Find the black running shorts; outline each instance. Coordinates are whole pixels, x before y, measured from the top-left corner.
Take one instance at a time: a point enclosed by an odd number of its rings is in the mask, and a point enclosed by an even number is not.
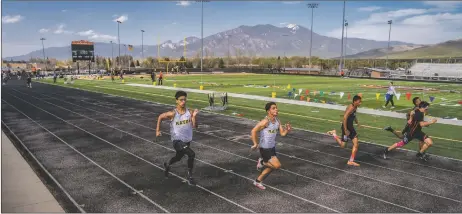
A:
[[[173,142],[173,146],[175,150],[175,151],[179,152],[185,149],[185,148],[190,147],[190,142],[185,142],[178,140],[174,140]]]
[[[347,130],[351,133],[347,136],[348,138],[349,139],[344,139],[344,137],[346,134],[343,127],[343,124],[341,128],[342,132],[342,135],[340,136],[342,140],[343,141],[345,142],[349,140],[353,140],[354,138],[358,137],[358,135],[354,128],[352,127],[347,127]]]
[[[424,132],[420,131],[419,132],[415,132],[412,136],[407,132],[403,132],[403,138],[404,136],[403,140],[405,144],[407,144],[414,139],[416,139],[423,142],[424,141],[428,138],[428,134],[427,136]]]
[[[271,148],[261,148],[259,149],[260,151],[261,156],[264,162],[268,162],[273,156],[278,156],[276,155],[276,151],[275,147]]]

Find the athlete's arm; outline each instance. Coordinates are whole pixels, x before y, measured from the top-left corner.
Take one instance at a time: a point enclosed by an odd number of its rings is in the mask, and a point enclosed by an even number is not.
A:
[[[421,127],[425,127],[433,124],[437,122],[437,120],[438,119],[434,118],[430,121],[421,121],[420,124]]]
[[[169,112],[162,113],[158,118],[156,132],[156,136],[161,136],[160,127],[162,120],[167,119],[172,119],[174,117],[174,113],[173,111],[169,111]]]
[[[199,111],[198,109],[193,110],[195,111],[190,110],[190,112],[192,116],[192,126],[193,128],[197,128],[197,126],[196,117]]]
[[[358,121],[357,117],[355,117],[355,123],[356,123],[359,128],[360,126],[360,125]]]
[[[280,135],[282,136],[286,136],[291,129],[291,126],[289,122],[284,126],[287,128],[283,129],[285,128],[283,127],[281,122],[279,122],[280,126],[279,124]]]
[[[258,147],[257,133],[264,129],[267,125],[269,120],[265,119],[261,121],[252,129],[251,133],[251,137],[253,142],[252,150],[253,149],[259,148]]]

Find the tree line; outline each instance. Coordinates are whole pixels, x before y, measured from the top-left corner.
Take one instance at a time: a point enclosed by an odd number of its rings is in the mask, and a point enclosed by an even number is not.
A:
[[[301,57],[297,56],[287,57],[280,56],[276,57],[267,57],[247,56],[240,55],[224,57],[215,57],[206,50],[204,55],[203,64],[204,68],[248,67],[281,69],[285,67],[288,68],[296,68],[309,67],[310,61],[309,57]],[[109,57],[95,56],[95,62],[91,63],[91,69],[100,69],[111,70],[112,67],[116,70],[138,67],[149,68],[162,68],[178,66],[189,68],[200,68],[201,61],[199,53],[194,58],[187,58],[181,57],[177,63],[178,59],[172,59],[165,57],[159,59],[150,56],[144,59],[134,59],[133,56],[127,55],[117,56],[112,59]],[[344,63],[344,68],[350,70],[367,67],[386,67],[386,59],[346,59]],[[311,63],[312,67],[322,70],[338,70],[340,61],[338,59],[322,59],[318,57],[311,57]],[[45,60],[40,58],[34,58],[30,62],[47,63],[52,67],[57,67],[56,70],[63,70],[69,67],[77,68],[76,62],[72,62],[72,59],[64,60],[49,59]],[[390,69],[407,68],[412,65],[415,59],[388,59],[388,66]],[[78,64],[79,68],[87,68],[89,62],[82,62]]]

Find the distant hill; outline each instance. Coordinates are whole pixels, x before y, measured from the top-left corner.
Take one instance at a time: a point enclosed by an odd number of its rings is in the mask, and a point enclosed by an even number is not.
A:
[[[462,38],[457,40],[453,40],[445,42],[430,46],[426,46],[407,51],[397,52],[389,55],[389,58],[393,59],[406,58],[431,58],[454,57],[458,57],[462,58]]]
[[[387,48],[380,48],[378,49],[373,49],[368,51],[362,52],[352,55],[348,55],[344,58],[351,59],[364,59],[379,58],[386,57],[387,52]],[[399,46],[394,46],[390,47],[390,55],[392,54],[399,53],[404,51],[408,51],[413,50],[418,48],[427,47],[423,45],[397,45]]]
[[[214,34],[204,38],[204,55],[208,52],[212,55],[221,57],[227,56],[228,48],[232,56],[236,56],[236,49],[239,49],[243,56],[283,56],[285,52],[287,56],[309,56],[309,51],[311,30],[300,25],[290,24],[286,26],[279,27],[269,24],[250,26],[243,25],[236,28]],[[312,55],[324,58],[338,57],[340,55],[341,41],[340,39],[324,36],[313,32],[313,44]],[[348,38],[347,54],[354,54],[373,49],[382,48],[387,46],[387,41],[379,41],[355,38]],[[184,46],[183,40],[176,42],[169,40],[160,44],[160,55],[174,57],[178,58],[183,55]],[[70,59],[71,55],[70,45],[65,47],[50,47],[45,49],[46,55],[51,58],[55,58],[61,60],[66,59]],[[194,57],[200,51],[201,43],[200,38],[194,37],[187,37],[187,57]],[[95,43],[95,54],[104,57],[111,57],[112,54],[111,43]],[[27,60],[31,57],[43,58],[41,49],[24,55],[3,58],[6,60]],[[141,45],[134,45],[133,51],[127,51],[121,44],[121,55],[126,53],[131,55],[135,58],[141,58]],[[144,45],[144,56],[152,56],[157,57],[157,45]],[[391,46],[404,45],[413,45],[413,44],[396,41],[391,41]],[[118,56],[118,44],[114,44],[114,56]]]
[[[402,59],[425,58],[432,58],[455,57],[462,57],[462,39],[457,40],[452,40],[441,43],[434,45],[402,45],[394,46],[390,48],[389,59]],[[362,52],[352,55],[345,56],[348,59],[373,58],[386,59],[387,48],[380,48],[378,49],[373,49],[368,51]]]

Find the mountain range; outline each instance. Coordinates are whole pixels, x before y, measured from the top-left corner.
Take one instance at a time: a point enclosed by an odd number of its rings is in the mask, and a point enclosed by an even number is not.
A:
[[[285,56],[309,56],[310,40],[311,30],[299,25],[292,24],[282,27],[267,24],[263,25],[248,26],[243,25],[236,28],[211,35],[204,38],[204,56],[209,55],[224,57],[228,56],[228,49],[231,56],[236,56],[236,49],[243,56]],[[188,37],[184,40],[174,42],[170,40],[166,41],[159,45],[160,55],[164,57],[168,56],[178,58],[183,55],[184,47],[184,43],[186,43],[186,58],[194,57],[199,53],[200,55],[201,39],[196,37]],[[317,56],[323,58],[332,58],[340,56],[341,48],[341,39],[324,36],[313,32],[312,56]],[[348,38],[346,44],[346,51],[347,55],[352,55],[371,50],[387,47],[388,41],[378,41],[356,38]],[[65,47],[53,47],[45,48],[46,57],[62,60],[71,58],[71,51],[70,45]],[[106,43],[94,42],[95,55],[106,57],[111,57],[112,53],[111,43]],[[4,58],[4,60],[27,60],[34,57],[43,58],[42,50],[37,50],[24,55]],[[135,58],[141,58],[141,45],[134,45],[132,51],[128,51],[124,44],[121,44],[121,56],[126,53],[131,55]],[[158,45],[144,45],[144,57],[150,56],[157,57],[158,53]],[[414,44],[396,41],[391,41],[390,46],[417,46]],[[118,45],[113,43],[114,57],[118,55]]]

